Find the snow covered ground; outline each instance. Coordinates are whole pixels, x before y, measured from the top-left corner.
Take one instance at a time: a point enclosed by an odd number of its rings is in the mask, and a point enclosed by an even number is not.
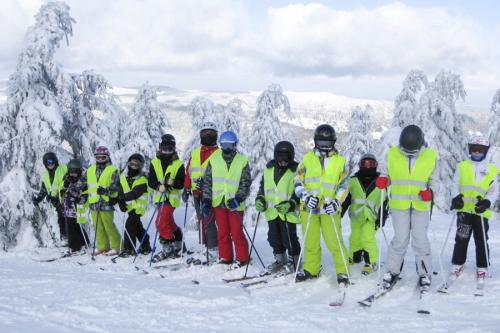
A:
[[[88,256],[62,259],[54,262],[39,262],[35,260],[57,256],[61,249],[47,248],[4,253],[0,254],[0,332],[456,332],[500,332],[500,283],[498,279],[500,260],[500,233],[497,222],[493,220],[490,235],[492,278],[487,280],[485,297],[474,297],[474,244],[469,247],[469,259],[464,275],[455,283],[452,293],[445,295],[433,292],[429,298],[430,316],[417,314],[414,263],[411,249],[408,251],[402,279],[391,293],[380,299],[369,309],[362,308],[356,303],[373,291],[377,274],[366,278],[360,274],[360,267],[353,267],[352,279],[356,284],[349,287],[345,303],[339,309],[327,305],[333,299],[337,288],[330,253],[323,253],[324,274],[317,280],[300,284],[289,281],[289,277],[275,279],[267,284],[244,289],[237,283],[228,284],[222,281],[222,277],[237,277],[243,274],[242,270],[226,271],[218,265],[207,267],[196,266],[177,271],[151,270],[149,275],[136,271],[130,259],[123,259],[114,265],[107,257],[99,257],[92,263]],[[436,212],[430,228],[434,254],[438,253],[449,225],[450,217]],[[261,222],[257,234],[257,247],[266,264],[271,262],[272,254],[266,240],[267,225]],[[196,249],[197,233],[190,229],[187,233],[187,245]],[[447,269],[452,247],[451,238],[445,252],[445,265]],[[349,230],[348,221],[344,220],[344,240],[348,238]],[[433,291],[438,285],[442,275],[434,275]],[[258,271],[259,264],[255,258],[250,274]],[[146,258],[141,258],[136,264],[147,269]],[[392,234],[390,219],[386,228],[389,238]],[[182,221],[183,209],[177,211],[178,221]],[[435,269],[440,270],[436,254],[434,260]]]

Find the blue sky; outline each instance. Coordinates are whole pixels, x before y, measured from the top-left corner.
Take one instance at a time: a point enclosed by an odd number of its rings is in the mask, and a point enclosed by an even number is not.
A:
[[[68,0],[72,15],[77,21],[69,46],[58,51],[57,58],[67,70],[77,72],[91,68],[103,74],[116,86],[135,86],[146,82],[171,86],[184,89],[225,90],[262,90],[270,83],[280,83],[285,90],[308,91],[328,91],[349,96],[393,100],[401,88],[401,81],[410,69],[423,69],[431,79],[442,68],[462,75],[468,95],[466,104],[487,109],[494,93],[500,86],[500,46],[500,25],[497,21],[500,3],[495,1],[314,1],[241,1],[219,0],[204,1],[186,0],[124,0],[116,1],[94,0]],[[33,16],[44,0],[3,0],[0,15],[0,79],[6,79],[13,70],[28,26],[34,24]]]

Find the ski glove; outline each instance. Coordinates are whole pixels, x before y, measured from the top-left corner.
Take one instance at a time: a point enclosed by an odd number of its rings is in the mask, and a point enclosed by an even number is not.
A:
[[[426,190],[421,190],[419,193],[420,198],[425,202],[427,202],[432,201],[433,197],[433,194],[431,189],[424,189]]]
[[[227,204],[227,208],[228,208],[232,211],[234,211],[239,207],[240,203],[235,198],[231,198],[233,199],[228,200],[226,206]]]
[[[337,199],[334,199],[334,200],[324,205],[325,212],[330,215],[336,214],[339,211],[340,205]]]
[[[487,199],[481,199],[481,197],[477,197],[478,200],[475,205],[475,212],[479,214],[481,214],[485,212],[491,206],[491,202]]]
[[[455,210],[462,209],[464,206],[463,194],[459,194],[451,200],[451,205],[450,210]]]
[[[192,194],[192,192],[190,188],[184,188],[181,196],[184,203],[188,202],[189,198]]]
[[[291,202],[287,200],[288,201],[284,201],[276,205],[275,208],[278,212],[279,213],[284,215],[285,214],[292,210],[292,206],[293,207]]]
[[[196,186],[196,190],[202,190],[203,180],[203,179],[201,176],[199,179],[198,177],[195,181]]]
[[[127,212],[127,204],[125,202],[121,201],[120,203],[119,201],[119,205],[118,203],[121,212]]]
[[[304,201],[308,209],[316,209],[318,205],[319,201],[318,197],[313,196],[308,194],[304,195]]]
[[[389,183],[389,178],[386,176],[379,176],[376,180],[376,187],[380,189],[386,189],[388,187]]]
[[[108,189],[107,189],[103,187],[99,186],[97,190],[97,194],[100,195],[106,195],[108,193]]]
[[[263,196],[258,196],[255,201],[255,206],[257,211],[259,212],[263,212],[266,210],[267,206],[266,202]]]
[[[158,186],[158,191],[162,193],[165,193],[166,191],[166,186],[162,184]]]

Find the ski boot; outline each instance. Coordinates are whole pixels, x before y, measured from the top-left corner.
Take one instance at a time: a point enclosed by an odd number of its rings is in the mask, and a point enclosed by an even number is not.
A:
[[[484,281],[487,275],[487,268],[479,268],[477,269],[476,280],[478,285],[480,284],[484,284]]]
[[[134,255],[134,252],[132,250],[126,249],[122,251],[118,256],[118,257],[122,258],[126,258]]]
[[[423,275],[419,277],[418,285],[421,292],[428,292],[430,289],[431,281],[430,276],[426,275]]]
[[[395,284],[398,281],[399,275],[400,274],[388,272],[384,274],[381,285],[381,288],[387,290],[391,289]]]
[[[283,269],[287,263],[288,259],[286,253],[277,253],[279,254],[275,254],[275,260],[272,264],[268,265],[264,271],[267,275],[276,273]]]
[[[248,263],[250,261],[245,261],[235,260],[231,266],[230,265],[230,269],[239,269],[237,268],[245,267]]]
[[[157,254],[153,257],[152,262],[156,263],[169,258],[173,258],[175,255],[174,242],[171,240],[165,240],[161,239],[160,241],[162,244],[162,250]]]
[[[341,273],[337,275],[337,279],[338,285],[343,287],[347,287],[350,283],[348,275],[344,273]]]
[[[464,266],[462,265],[457,265],[453,264],[451,267],[449,275],[451,280],[456,280],[462,273],[464,269]]]
[[[313,275],[309,272],[307,270],[303,270],[303,271],[298,272],[296,276],[296,282],[301,282],[309,280],[318,278],[320,274],[318,273],[317,275]]]
[[[372,273],[377,270],[377,265],[375,264],[365,263],[364,267],[362,269],[361,274],[366,276]]]
[[[218,258],[218,247],[214,247],[210,249],[208,249],[208,265],[211,265],[217,262]]]
[[[149,243],[147,243],[142,245],[140,250],[139,251],[140,255],[141,254],[147,255],[151,253],[152,251],[151,247]]]

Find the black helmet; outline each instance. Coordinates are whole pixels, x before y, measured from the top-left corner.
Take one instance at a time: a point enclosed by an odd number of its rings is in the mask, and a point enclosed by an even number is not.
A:
[[[314,137],[315,147],[321,151],[332,151],[337,138],[336,133],[333,127],[327,124],[323,124],[319,126],[315,129]]]
[[[83,168],[82,167],[82,162],[78,159],[71,159],[67,165],[68,170],[70,170],[75,169],[75,170]]]
[[[292,143],[288,141],[280,141],[275,145],[274,150],[274,157],[275,161],[281,160],[285,160],[289,163],[293,161],[295,156],[294,157],[295,154],[294,147]]]
[[[424,135],[422,131],[418,126],[414,125],[408,125],[402,130],[399,141],[399,145],[402,150],[409,153],[414,153],[418,151],[425,143],[424,139]]]
[[[175,152],[176,142],[174,136],[170,134],[166,134],[161,137],[161,141],[159,145],[160,153],[161,154],[172,154]]]
[[[52,164],[58,164],[58,160],[56,154],[52,152],[48,152],[43,155],[43,163],[45,167]]]
[[[140,162],[144,165],[145,161],[145,159],[143,155],[139,153],[134,153],[129,157],[127,162],[130,162],[132,160],[136,160]]]

